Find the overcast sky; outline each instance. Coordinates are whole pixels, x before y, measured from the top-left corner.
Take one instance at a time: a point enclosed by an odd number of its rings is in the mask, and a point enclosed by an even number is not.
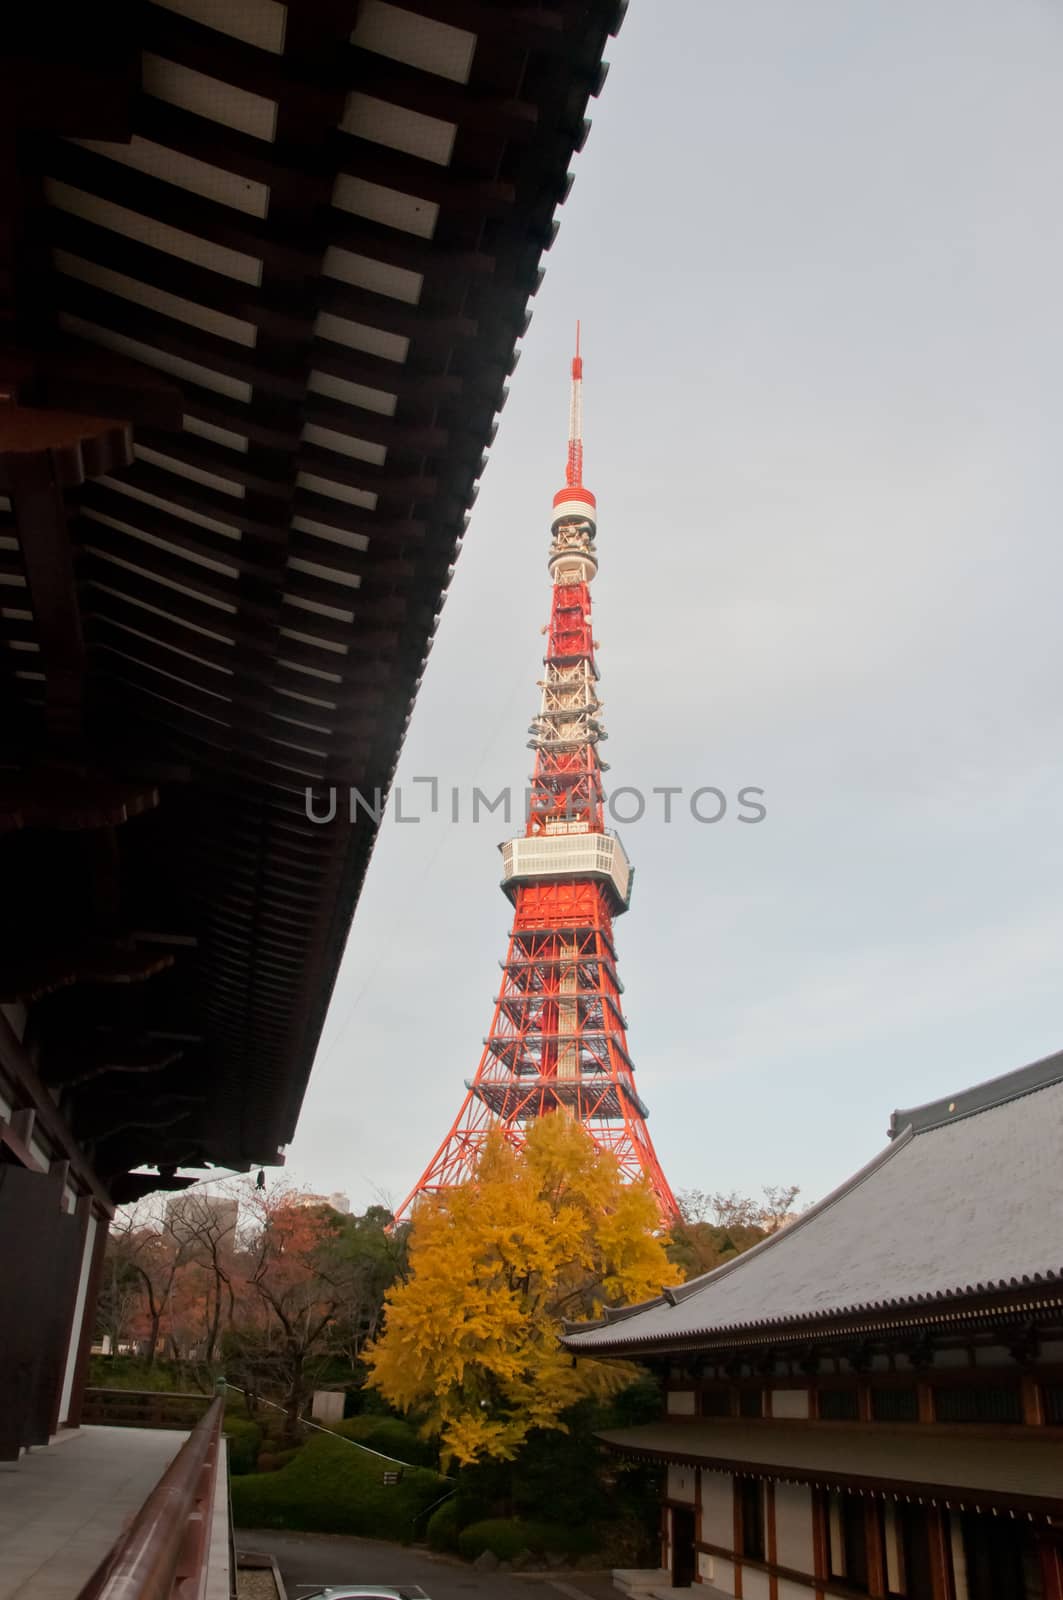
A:
[[[616,925],[632,1052],[656,1147],[673,1187],[755,1191],[768,1182],[799,1182],[805,1200],[819,1198],[881,1147],[889,1113],[1010,1069],[1063,1046],[1059,975],[1063,927],[1060,461],[1063,432],[1063,8],[1043,0],[633,0],[575,177],[405,746],[399,782],[430,773],[461,789],[524,784],[549,595],[546,564],[551,496],[563,481],[569,352],[576,316],[584,321],[587,484],[598,494],[600,573],[592,591],[613,785],[762,786],[769,814],[760,826],[655,815],[621,830],[637,872],[632,908]],[[404,1196],[447,1133],[483,1047],[511,915],[498,886],[500,818],[455,826],[442,817],[382,829],[288,1165],[298,1183],[348,1191],[355,1206]]]

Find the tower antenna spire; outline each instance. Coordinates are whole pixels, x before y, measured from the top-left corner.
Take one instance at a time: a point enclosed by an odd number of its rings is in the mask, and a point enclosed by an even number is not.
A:
[[[535,757],[523,832],[502,844],[503,891],[513,906],[512,928],[483,1051],[455,1122],[421,1178],[395,1215],[403,1219],[418,1196],[440,1194],[473,1178],[489,1137],[498,1132],[514,1149],[523,1149],[528,1125],[560,1110],[580,1121],[600,1151],[613,1155],[625,1180],[647,1182],[666,1227],[679,1217],[678,1207],[654,1149],[628,1049],[612,922],[628,908],[633,871],[620,841],[608,827],[600,742],[605,738],[589,589],[598,571],[596,498],[582,482],[582,363],[578,322],[571,376],[570,424],[566,484],[553,495],[549,558],[552,596],[538,712],[528,728]]]
[[[572,361],[568,453],[566,480],[567,486],[582,486],[583,457],[582,420],[582,360],[580,352],[580,323],[577,319],[575,353]]]

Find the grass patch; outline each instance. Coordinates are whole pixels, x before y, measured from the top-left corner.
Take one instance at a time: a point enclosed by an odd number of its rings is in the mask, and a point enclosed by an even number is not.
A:
[[[316,1434],[287,1465],[271,1473],[235,1478],[231,1485],[233,1516],[237,1526],[348,1534],[409,1542],[424,1511],[450,1487],[449,1481],[436,1473],[419,1467],[405,1468],[398,1484],[386,1485],[382,1479],[388,1465],[363,1454],[341,1439]]]

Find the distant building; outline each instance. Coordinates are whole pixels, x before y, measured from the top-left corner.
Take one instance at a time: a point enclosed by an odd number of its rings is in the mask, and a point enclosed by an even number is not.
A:
[[[626,1457],[665,1463],[661,1573],[621,1575],[628,1592],[699,1583],[706,1595],[785,1600],[827,1595],[905,1596],[913,1600],[1060,1600],[1063,1595],[1063,1329],[1060,1150],[1063,1145],[1063,1053],[945,1099],[893,1115],[890,1146],[837,1191],[740,1257],[641,1306],[611,1310],[598,1325],[569,1325],[564,1344],[574,1355],[636,1359],[661,1374],[666,1414],[656,1423],[601,1434],[603,1442]]]
[[[236,1231],[239,1207],[237,1200],[230,1197],[204,1194],[193,1189],[168,1200],[165,1213],[167,1229],[179,1243],[188,1243],[197,1240],[233,1238]]]
[[[294,1206],[304,1208],[326,1206],[343,1215],[349,1215],[351,1211],[351,1204],[347,1194],[338,1191],[327,1195],[316,1193],[304,1192],[291,1196],[289,1203]]]

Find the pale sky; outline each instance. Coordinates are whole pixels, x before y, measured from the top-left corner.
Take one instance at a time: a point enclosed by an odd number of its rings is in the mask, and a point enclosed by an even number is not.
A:
[[[587,484],[598,494],[600,574],[593,591],[612,785],[762,786],[769,814],[760,826],[650,817],[620,830],[637,872],[631,909],[615,928],[632,1051],[658,1154],[674,1188],[743,1189],[791,1181],[817,1199],[881,1148],[890,1111],[961,1088],[1062,1047],[1063,852],[1059,816],[1063,668],[1060,441],[1063,430],[1063,8],[1043,0],[633,0],[566,206],[404,748],[399,782],[436,774],[445,788],[524,786],[548,602],[550,497],[563,481],[569,348],[577,315],[584,325]],[[288,1164],[291,1177],[318,1190],[346,1189],[355,1207],[406,1194],[448,1130],[483,1047],[512,911],[498,888],[500,818],[451,825],[445,815],[381,830]]]

